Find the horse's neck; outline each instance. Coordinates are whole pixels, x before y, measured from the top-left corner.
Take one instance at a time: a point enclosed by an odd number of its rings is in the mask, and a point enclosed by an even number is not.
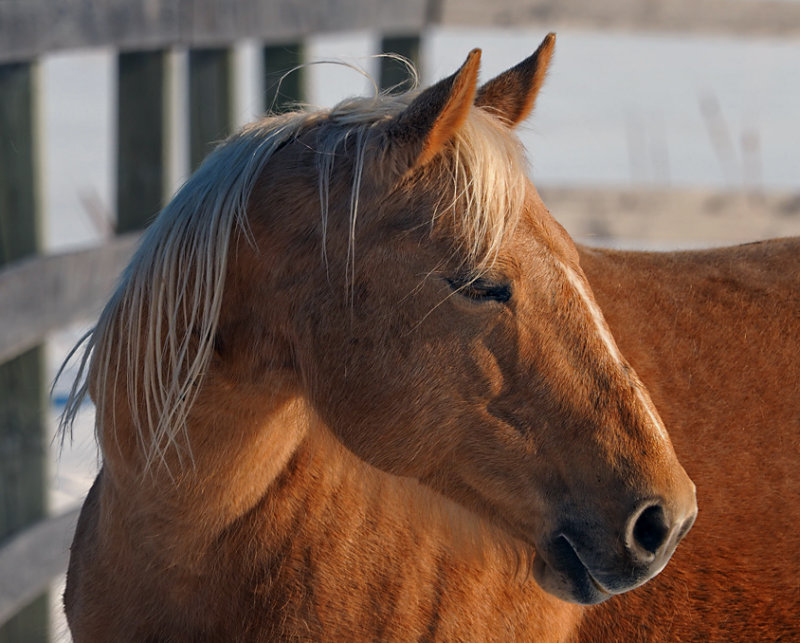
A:
[[[168,551],[172,564],[181,564],[176,558],[184,551],[192,558],[229,526],[256,507],[305,437],[309,422],[306,406],[301,398],[285,396],[249,403],[234,392],[212,391],[199,399],[192,411],[186,433],[189,445],[181,444],[183,455],[179,458],[176,450],[166,449],[164,461],[156,460],[148,467],[144,464],[149,456],[142,452],[132,426],[121,413],[113,422],[101,422],[100,436],[103,447],[105,485],[109,502],[123,504],[131,523],[126,529],[139,528],[147,534],[159,533],[159,542],[152,543],[155,550]]]
[[[280,615],[280,637],[298,634],[292,630],[298,623],[337,638],[334,633],[363,632],[366,638],[405,638],[410,631],[423,635],[434,622],[446,638],[462,628],[505,627],[510,638],[536,633],[541,640],[559,640],[578,617],[575,608],[545,595],[519,565],[503,536],[473,515],[415,481],[386,474],[371,467],[346,450],[300,399],[289,399],[259,420],[230,406],[201,414],[204,423],[191,426],[195,465],[155,485],[105,484],[110,502],[125,503],[125,512],[108,512],[111,530],[120,537],[121,549],[117,556],[138,557],[152,570],[163,564],[177,584],[171,591],[160,574],[158,587],[142,590],[160,605],[189,598],[198,614],[213,613],[211,606],[221,590],[248,606],[259,595],[266,628],[278,627],[266,616],[274,611]],[[402,628],[393,632],[373,630],[374,626]],[[270,589],[266,592],[248,585],[254,581]],[[231,627],[210,621],[208,627]],[[555,634],[554,623],[564,630]]]
[[[236,522],[257,530],[260,519],[269,527],[259,537],[263,550],[280,548],[285,534],[315,538],[312,526],[324,516],[337,516],[338,530],[354,516],[370,515],[375,520],[383,520],[381,513],[390,516],[388,523],[406,531],[417,528],[431,532],[434,525],[446,531],[447,513],[468,514],[413,480],[384,474],[360,460],[341,445],[300,395],[263,400],[243,399],[241,391],[208,389],[193,408],[187,432],[190,448],[184,447],[182,460],[168,450],[165,464],[157,460],[145,471],[145,457],[129,423],[117,417],[115,426],[102,426],[104,453],[105,485],[110,502],[124,504],[133,524],[148,533],[158,533],[160,542],[153,545],[169,553],[171,565],[184,550],[191,560]],[[434,537],[445,540],[443,531]]]
[[[236,576],[239,580],[254,564],[266,574],[272,597],[265,601],[265,613],[279,600],[280,630],[272,631],[276,638],[290,638],[302,632],[313,638],[323,634],[331,639],[404,640],[426,636],[452,640],[468,631],[477,639],[561,640],[579,617],[579,610],[543,593],[522,565],[531,561],[517,555],[506,537],[473,515],[414,480],[382,473],[358,459],[337,442],[324,426],[311,426],[260,502],[229,536],[228,548],[245,566]]]

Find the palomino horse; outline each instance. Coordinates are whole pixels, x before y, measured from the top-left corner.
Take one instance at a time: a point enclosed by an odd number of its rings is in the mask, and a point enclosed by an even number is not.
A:
[[[459,72],[417,95],[350,100],[329,111],[271,117],[242,130],[215,151],[150,227],[83,352],[87,383],[72,392],[65,423],[88,393],[95,402],[103,466],[82,510],[72,550],[64,603],[75,641],[454,640],[550,640],[687,636],[725,627],[719,611],[738,604],[735,626],[752,611],[788,630],[787,607],[770,601],[793,580],[754,523],[724,523],[724,510],[751,517],[766,509],[773,530],[791,518],[788,460],[759,462],[759,439],[742,433],[743,421],[775,420],[775,433],[797,424],[792,404],[761,381],[760,370],[794,378],[798,368],[788,355],[761,355],[783,328],[789,296],[753,266],[761,255],[774,262],[785,249],[739,251],[741,268],[726,254],[657,257],[579,250],[549,214],[526,177],[524,157],[511,129],[531,111],[554,47],[552,34],[530,58],[477,89],[479,51],[472,52]],[[721,499],[707,502],[714,514],[683,556],[653,583],[625,595],[660,572],[696,517],[695,489],[676,456],[655,404],[623,352],[630,352],[682,439],[681,452]],[[753,338],[745,323],[727,323],[730,302],[751,313],[762,303],[769,305]]]

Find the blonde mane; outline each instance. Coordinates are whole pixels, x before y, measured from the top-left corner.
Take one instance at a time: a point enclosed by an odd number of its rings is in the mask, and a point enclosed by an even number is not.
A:
[[[95,430],[100,439],[100,419],[108,416],[106,388],[125,381],[131,420],[145,458],[145,469],[158,462],[165,464],[167,450],[174,447],[180,461],[192,459],[187,430],[187,418],[213,354],[213,342],[218,327],[230,246],[236,234],[254,244],[247,218],[247,202],[255,184],[277,150],[313,127],[319,127],[316,150],[320,206],[323,228],[322,256],[326,262],[324,235],[328,220],[328,194],[337,151],[348,141],[355,142],[350,204],[349,279],[353,276],[355,230],[362,176],[367,170],[365,152],[373,127],[399,114],[414,96],[413,92],[402,96],[349,99],[329,110],[291,113],[267,118],[248,126],[221,144],[186,183],[144,234],[140,245],[93,330],[77,344],[68,358],[82,349],[79,371],[61,419],[60,429],[65,436],[90,388],[97,404]],[[525,160],[520,143],[498,119],[475,107],[444,155],[443,169],[452,187],[444,192],[433,219],[450,216],[468,262],[478,271],[488,268],[496,258],[501,242],[521,214],[526,190]]]

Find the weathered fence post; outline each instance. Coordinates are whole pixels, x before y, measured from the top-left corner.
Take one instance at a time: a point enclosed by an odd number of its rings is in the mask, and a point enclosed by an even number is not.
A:
[[[165,107],[166,53],[162,51],[120,53],[118,57],[117,186],[117,232],[121,233],[143,229],[160,210],[164,201],[165,181]]]
[[[0,366],[0,543],[15,532],[42,519],[46,512],[45,473],[48,441],[45,435],[46,397],[44,384],[43,347],[39,346],[29,350]],[[37,194],[37,167],[34,129],[36,68],[34,63],[0,64],[0,266],[37,253],[40,248]],[[48,641],[49,636],[49,602],[46,594],[31,603],[0,628],[0,643]]]
[[[189,119],[190,169],[195,170],[215,145],[229,134],[232,126],[233,100],[231,65],[232,53],[230,49],[220,48],[211,49],[194,49],[189,51]]]
[[[304,48],[299,42],[290,44],[265,46],[263,51],[264,71],[265,108],[267,112],[280,113],[292,109],[295,104],[300,103],[306,99],[305,77],[304,68],[298,67],[304,63]]]
[[[415,67],[417,71],[421,76],[420,57],[420,38],[418,34],[409,36],[384,36],[381,41],[381,52],[385,54],[397,54],[409,60]],[[381,90],[396,88],[405,91],[411,88],[411,77],[408,69],[401,61],[383,56],[380,60],[380,86]]]

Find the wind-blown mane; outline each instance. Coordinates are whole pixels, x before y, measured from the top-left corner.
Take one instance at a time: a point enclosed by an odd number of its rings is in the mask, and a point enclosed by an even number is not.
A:
[[[322,260],[327,262],[325,236],[328,220],[328,196],[331,177],[345,144],[354,141],[347,270],[350,285],[354,272],[355,230],[366,150],[377,126],[400,113],[417,93],[346,100],[330,110],[292,113],[269,117],[247,127],[221,144],[189,179],[145,233],[139,247],[94,329],[85,335],[67,359],[83,347],[78,375],[61,418],[61,432],[67,432],[89,391],[98,407],[95,427],[99,437],[101,418],[106,417],[104,388],[126,381],[131,418],[147,467],[164,460],[167,448],[175,447],[179,460],[192,458],[185,423],[214,350],[213,342],[219,322],[229,249],[241,237],[253,244],[247,217],[248,200],[254,185],[276,151],[311,129],[318,128],[316,146],[320,210],[323,231]],[[506,127],[482,109],[475,107],[436,165],[440,168],[433,180],[445,181],[431,225],[448,215],[462,244],[462,253],[476,275],[492,264],[502,241],[522,212],[526,186],[524,155],[517,139],[508,136]]]

